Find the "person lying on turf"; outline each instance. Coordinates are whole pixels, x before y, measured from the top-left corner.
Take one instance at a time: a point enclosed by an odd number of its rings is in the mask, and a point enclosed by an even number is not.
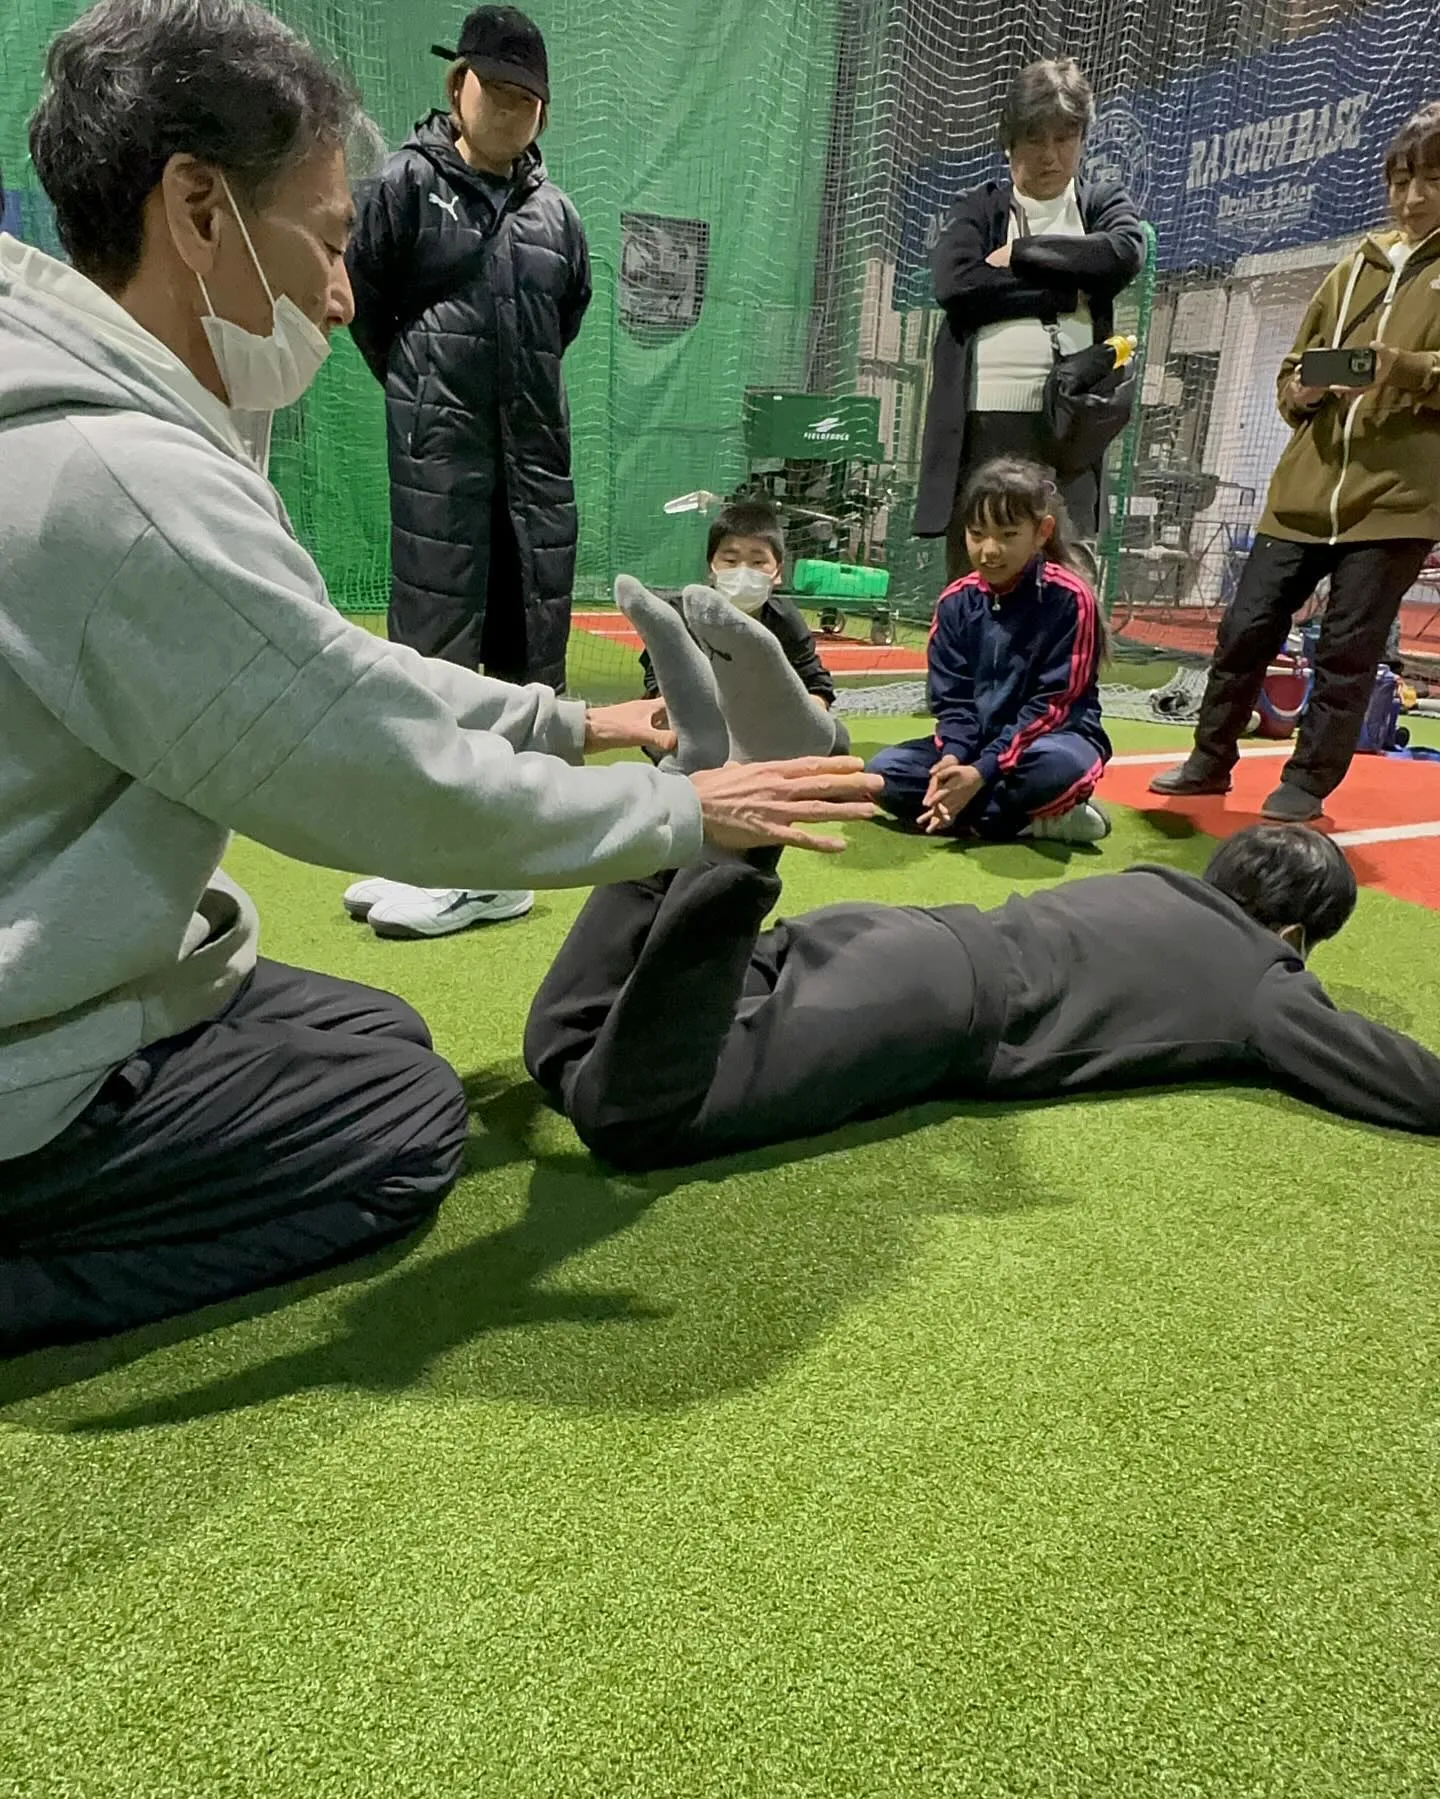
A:
[[[1047,1098],[1089,1090],[1202,1080],[1263,1081],[1363,1121],[1426,1133],[1440,1131],[1440,1059],[1399,1033],[1334,1006],[1304,964],[1309,949],[1339,932],[1356,904],[1356,879],[1336,844],[1302,826],[1251,827],[1219,846],[1202,877],[1157,865],[1069,882],[984,913],[970,906],[835,905],[761,930],[780,894],[777,851],[713,855],[683,872],[596,889],[534,1000],[523,1045],[527,1069],[593,1152],[630,1170],[680,1164],[829,1130],[851,1120],[938,1098]],[[778,696],[768,709],[732,659],[708,665],[682,630],[648,638],[684,763],[724,755],[742,729],[748,754],[783,754],[787,711]],[[756,625],[727,606],[700,603],[693,621],[713,649],[731,652]],[[629,614],[646,631],[658,616],[632,594]],[[737,708],[727,745],[722,708]]]
[[[1094,843],[1109,833],[1109,819],[1090,800],[1112,752],[1100,718],[1099,671],[1105,648],[1104,619],[1065,532],[1062,503],[1051,471],[1024,459],[1002,458],[983,464],[965,486],[958,505],[973,571],[941,593],[927,650],[929,703],[935,715],[934,735],[888,746],[869,765],[884,781],[881,803],[887,811],[929,833],[978,835],[993,840],[1025,838]]]

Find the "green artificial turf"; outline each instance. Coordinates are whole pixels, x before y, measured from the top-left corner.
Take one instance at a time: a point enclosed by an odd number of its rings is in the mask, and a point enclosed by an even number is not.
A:
[[[341,877],[238,844],[230,865],[261,903],[268,953],[392,986],[422,1007],[476,1096],[475,1165],[429,1235],[402,1255],[132,1337],[0,1367],[0,1795],[25,1799],[592,1799],[746,1795],[1358,1799],[1440,1793],[1437,1164],[1434,1146],[1328,1119],[1273,1094],[1210,1089],[1028,1108],[941,1105],[773,1152],[647,1180],[605,1178],[526,1084],[516,1056],[525,1004],[580,899],[544,894],[530,920],[435,944],[384,944],[340,915]],[[788,858],[788,910],[842,897],[981,901],[1149,857],[1196,869],[1208,845],[1123,813],[1101,850],[947,847],[864,826],[842,860]],[[1367,892],[1350,933],[1315,958],[1336,996],[1440,1044],[1440,917]],[[1180,744],[1183,735],[1120,727],[1121,748]],[[914,726],[863,720],[868,742]]]

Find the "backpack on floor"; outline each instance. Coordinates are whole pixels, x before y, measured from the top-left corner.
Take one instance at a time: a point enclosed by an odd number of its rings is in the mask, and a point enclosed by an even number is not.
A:
[[[1382,664],[1377,670],[1375,682],[1363,721],[1358,747],[1358,753],[1382,755],[1387,754],[1408,741],[1408,733],[1399,728],[1401,709],[1400,680],[1391,668]]]

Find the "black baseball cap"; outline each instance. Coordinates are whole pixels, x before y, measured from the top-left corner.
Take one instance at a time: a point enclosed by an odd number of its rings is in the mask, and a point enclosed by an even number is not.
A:
[[[535,95],[543,103],[549,105],[548,59],[544,39],[537,25],[526,15],[515,7],[483,6],[472,11],[464,21],[457,50],[432,44],[432,53],[451,62],[465,61],[478,79],[510,83]]]

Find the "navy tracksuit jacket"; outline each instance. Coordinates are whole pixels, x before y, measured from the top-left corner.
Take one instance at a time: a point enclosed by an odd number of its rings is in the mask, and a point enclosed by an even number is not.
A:
[[[957,823],[996,835],[1013,835],[1034,816],[1064,811],[1090,796],[1113,750],[1102,726],[1098,683],[1101,631],[1098,603],[1087,584],[1065,566],[1037,559],[1009,592],[1000,596],[975,572],[948,588],[939,599],[929,644],[929,703],[937,721],[934,735],[883,750],[870,766],[886,779],[882,804],[902,818],[918,815],[932,765],[946,755],[978,769],[986,785]]]

